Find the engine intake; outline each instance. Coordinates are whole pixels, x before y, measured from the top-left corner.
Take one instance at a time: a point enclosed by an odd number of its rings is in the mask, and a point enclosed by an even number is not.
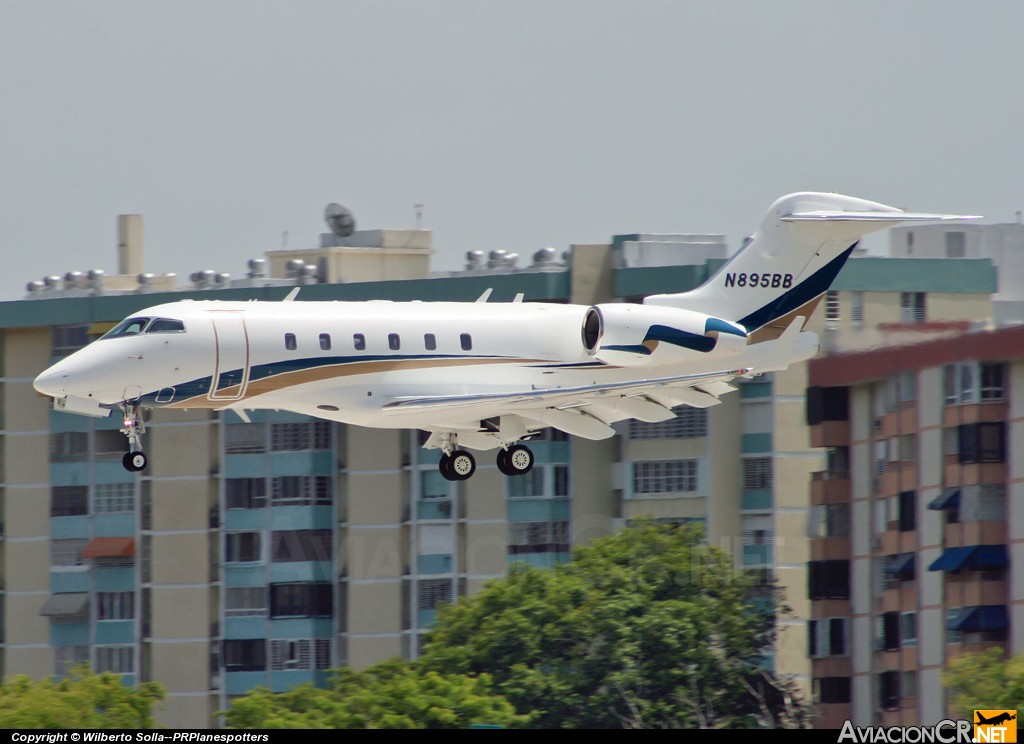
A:
[[[587,352],[602,362],[623,366],[636,366],[667,362],[696,354],[701,355],[714,351],[718,354],[740,352],[747,344],[747,334],[745,329],[735,323],[685,309],[631,304],[605,304],[591,307],[586,311],[581,330],[582,343]]]

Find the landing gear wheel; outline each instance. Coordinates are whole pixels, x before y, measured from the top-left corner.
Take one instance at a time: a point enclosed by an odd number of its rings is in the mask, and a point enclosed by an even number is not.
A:
[[[126,453],[122,460],[123,467],[130,472],[135,472],[143,470],[146,466],[148,462],[146,455],[141,451]]]
[[[534,464],[534,456],[531,450],[525,445],[515,445],[505,450],[500,450],[497,457],[497,464],[500,471],[507,476],[514,476],[523,475],[529,472],[532,468]]]
[[[451,456],[446,454],[442,454],[438,466],[439,471],[446,480],[453,481],[457,479],[451,469]]]
[[[475,458],[467,450],[456,450],[450,455],[448,467],[453,480],[465,480],[472,476],[476,468]]]

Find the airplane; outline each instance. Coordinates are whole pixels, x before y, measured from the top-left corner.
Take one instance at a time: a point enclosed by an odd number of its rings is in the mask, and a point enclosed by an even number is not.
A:
[[[474,451],[497,450],[496,465],[505,476],[529,473],[535,460],[527,441],[548,426],[588,440],[613,436],[612,423],[628,419],[657,422],[674,418],[673,406],[712,407],[735,388],[730,381],[780,370],[817,354],[819,338],[803,327],[863,235],[901,222],[973,219],[977,216],[911,213],[878,203],[833,193],[801,192],[778,198],[740,249],[705,283],[692,291],[646,296],[641,304],[613,302],[593,306],[526,302],[487,302],[489,290],[476,302],[295,301],[296,288],[282,301],[184,300],[150,307],[130,316],[101,337],[45,370],[34,380],[34,388],[63,412],[102,417],[119,410],[128,444],[122,463],[129,472],[145,469],[143,410],[151,408],[232,410],[248,422],[248,410],[282,410],[363,427],[419,429],[429,433],[423,447],[442,450],[438,470],[448,480],[466,480],[476,471]]]
[[[986,719],[981,713],[976,711],[977,718],[979,719],[976,723],[980,725],[998,725],[1017,718],[1016,714],[1011,715],[1007,712],[1003,712],[995,716],[990,719]]]

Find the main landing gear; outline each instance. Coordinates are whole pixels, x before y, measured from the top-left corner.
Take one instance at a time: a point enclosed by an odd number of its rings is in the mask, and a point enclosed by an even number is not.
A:
[[[439,462],[439,471],[444,478],[450,481],[459,481],[469,479],[476,470],[476,460],[468,450],[458,448],[455,434],[443,434],[442,439],[442,455]],[[527,474],[534,466],[534,455],[528,447],[521,443],[510,446],[503,445],[497,456],[497,467],[505,476],[515,476]]]
[[[122,404],[123,422],[123,427],[119,430],[128,437],[128,451],[124,456],[122,460],[123,467],[130,472],[135,472],[143,470],[147,466],[148,460],[142,449],[142,434],[146,431],[138,404]]]

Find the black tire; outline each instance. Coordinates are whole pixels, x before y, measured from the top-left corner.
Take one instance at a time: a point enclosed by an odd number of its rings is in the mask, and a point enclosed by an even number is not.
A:
[[[507,476],[515,475],[511,468],[508,459],[508,450],[502,448],[497,451],[496,463],[498,468],[501,473]]]
[[[122,460],[123,467],[130,472],[137,472],[145,469],[148,463],[148,459],[143,451],[131,452],[125,454]]]
[[[442,453],[438,466],[439,471],[446,480],[452,481],[459,480],[457,478],[451,469],[451,456]]]

